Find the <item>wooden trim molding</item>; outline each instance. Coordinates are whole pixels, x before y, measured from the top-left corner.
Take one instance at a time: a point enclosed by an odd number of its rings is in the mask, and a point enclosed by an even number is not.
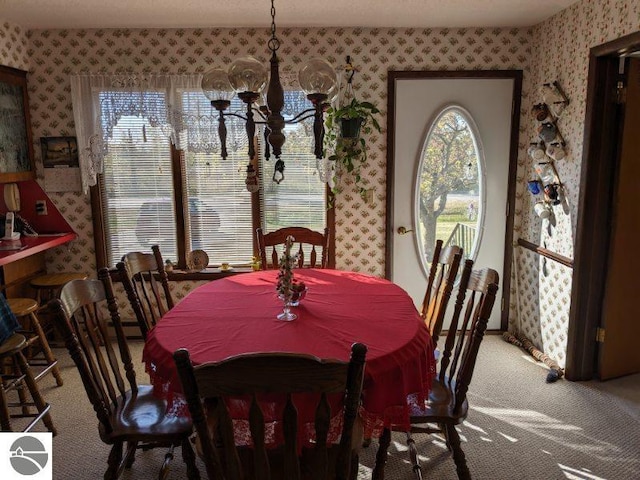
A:
[[[0,82],[7,83],[19,87],[22,93],[23,107],[22,118],[15,118],[14,121],[24,121],[24,124],[26,132],[27,152],[29,159],[29,170],[13,172],[0,173],[0,183],[16,182],[20,181],[33,180],[36,178],[35,160],[34,156],[32,131],[28,93],[27,78],[28,72],[8,66],[0,65]]]
[[[613,192],[614,180],[619,161],[618,149],[620,110],[615,101],[618,65],[620,56],[632,51],[640,51],[640,31],[592,48],[590,52],[580,190],[576,231],[576,242],[574,254],[574,265],[567,345],[566,378],[570,380],[588,380],[594,377],[597,367],[596,330],[600,324],[610,237],[610,228],[613,212]]]
[[[97,185],[90,187],[90,200],[92,212],[93,232],[94,245],[96,258],[96,268],[99,269],[108,266],[106,242],[105,241],[105,234],[103,210],[102,193],[101,180],[99,176]]]
[[[213,268],[209,267],[199,271],[190,271],[182,269],[173,269],[172,271],[166,272],[169,282],[196,281],[212,281],[227,277],[249,273],[254,270],[250,267],[236,267],[231,271],[222,271],[218,268]],[[115,268],[110,268],[109,271],[110,276],[113,282],[122,282],[122,278],[120,272]],[[158,281],[160,281],[160,273],[154,273],[154,278]]]
[[[504,261],[501,286],[503,299],[501,317],[501,330],[508,331],[509,312],[513,256],[513,241],[515,218],[515,209],[517,178],[518,143],[520,127],[520,116],[522,93],[523,72],[518,70],[511,73],[514,79],[510,145],[507,196],[507,208],[504,251]]]
[[[186,268],[186,261],[187,249],[186,245],[187,221],[185,211],[188,211],[189,201],[185,192],[182,179],[184,171],[184,156],[183,151],[176,149],[172,143],[171,146],[172,176],[173,186],[173,194],[174,209],[176,213],[177,247],[177,266],[180,268]]]

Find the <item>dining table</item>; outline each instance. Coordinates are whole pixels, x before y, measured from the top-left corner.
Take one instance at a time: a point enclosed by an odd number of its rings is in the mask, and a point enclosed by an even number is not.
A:
[[[276,316],[283,311],[283,303],[276,290],[278,269],[237,274],[207,283],[193,290],[161,319],[149,333],[143,351],[143,359],[156,393],[169,401],[170,409],[175,412],[186,411],[180,382],[173,358],[175,350],[186,348],[194,365],[220,361],[241,354],[263,352],[281,352],[312,355],[322,359],[349,360],[351,345],[356,342],[366,344],[367,350],[360,415],[366,438],[378,437],[385,428],[393,424],[395,430],[410,427],[408,397],[420,402],[427,398],[435,370],[434,350],[430,335],[411,298],[402,288],[385,279],[357,272],[326,269],[294,269],[295,281],[305,283],[306,294],[298,306],[291,309],[298,317],[291,321],[278,320]]]

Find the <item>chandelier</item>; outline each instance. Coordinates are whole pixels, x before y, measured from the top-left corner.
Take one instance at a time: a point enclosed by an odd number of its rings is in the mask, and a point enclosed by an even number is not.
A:
[[[317,58],[311,59],[302,66],[298,75],[300,85],[312,106],[289,119],[285,119],[281,113],[284,107],[284,91],[280,78],[277,52],[281,44],[276,33],[274,0],[271,0],[271,37],[267,45],[271,53],[269,76],[261,63],[253,57],[245,57],[235,60],[230,66],[228,72],[220,68],[215,68],[205,73],[201,83],[202,90],[218,113],[218,134],[221,146],[221,158],[226,159],[228,154],[226,144],[227,130],[224,117],[231,116],[238,117],[244,121],[248,142],[248,154],[250,161],[247,167],[247,177],[245,181],[248,191],[255,192],[259,190],[258,179],[252,162],[255,158],[256,152],[253,140],[256,133],[256,125],[264,125],[265,148],[263,153],[268,161],[272,153],[276,160],[272,180],[278,184],[284,180],[284,161],[280,158],[285,140],[284,129],[286,124],[295,124],[313,117],[314,155],[319,162],[323,157],[324,125],[324,113],[329,106],[328,100],[337,88],[337,76],[335,70],[327,61]],[[234,92],[246,106],[246,114],[228,111]],[[267,83],[267,75],[269,80],[266,96],[266,105],[256,106]]]

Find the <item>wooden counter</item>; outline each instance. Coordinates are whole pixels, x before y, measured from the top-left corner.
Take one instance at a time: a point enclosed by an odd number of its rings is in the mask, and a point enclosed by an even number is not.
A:
[[[78,236],[74,232],[52,235],[43,235],[36,237],[23,237],[16,241],[0,241],[0,248],[10,245],[21,245],[19,250],[0,250],[0,270],[1,276],[0,287],[4,292],[7,298],[24,297],[33,297],[34,293],[29,285],[29,281],[36,276],[47,273],[46,269],[45,254],[47,250],[64,244],[73,240]]]
[[[66,243],[73,240],[78,236],[74,233],[63,233],[57,234],[41,235],[37,237],[28,237],[24,236],[15,241],[0,241],[0,267],[21,259],[31,256],[49,249]],[[4,249],[8,247],[11,248],[20,244],[20,249]]]
[[[29,286],[29,281],[35,276],[47,273],[46,268],[46,251],[50,249],[67,243],[77,238],[72,228],[44,191],[35,180],[17,182],[21,205],[17,213],[33,227],[40,235],[33,237],[22,235],[18,241],[0,241],[0,288],[8,298],[23,297],[33,297],[35,293]],[[4,213],[9,210],[4,200],[4,184],[0,184],[0,213]],[[44,214],[35,206],[39,204],[44,206]]]

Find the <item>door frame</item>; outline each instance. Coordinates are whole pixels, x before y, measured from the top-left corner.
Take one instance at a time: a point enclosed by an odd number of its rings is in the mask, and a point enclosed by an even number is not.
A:
[[[622,54],[640,49],[640,32],[636,32],[590,49],[580,189],[577,218],[573,277],[567,343],[566,378],[570,380],[591,380],[597,371],[597,353],[596,332],[601,323],[611,231],[610,227],[613,219],[614,193],[616,174],[619,168],[618,139],[621,132],[621,118],[615,100],[619,59]]]
[[[393,224],[393,199],[395,132],[395,108],[396,80],[413,79],[513,79],[513,96],[511,116],[511,129],[509,155],[509,165],[507,193],[505,241],[504,262],[504,267],[501,273],[502,286],[501,320],[501,330],[507,330],[508,324],[511,274],[513,251],[513,235],[514,221],[519,128],[520,122],[520,110],[522,94],[522,82],[523,74],[522,70],[457,70],[455,71],[389,71],[387,82],[387,128],[386,229],[385,266],[385,277],[390,280],[393,264],[392,254]]]

